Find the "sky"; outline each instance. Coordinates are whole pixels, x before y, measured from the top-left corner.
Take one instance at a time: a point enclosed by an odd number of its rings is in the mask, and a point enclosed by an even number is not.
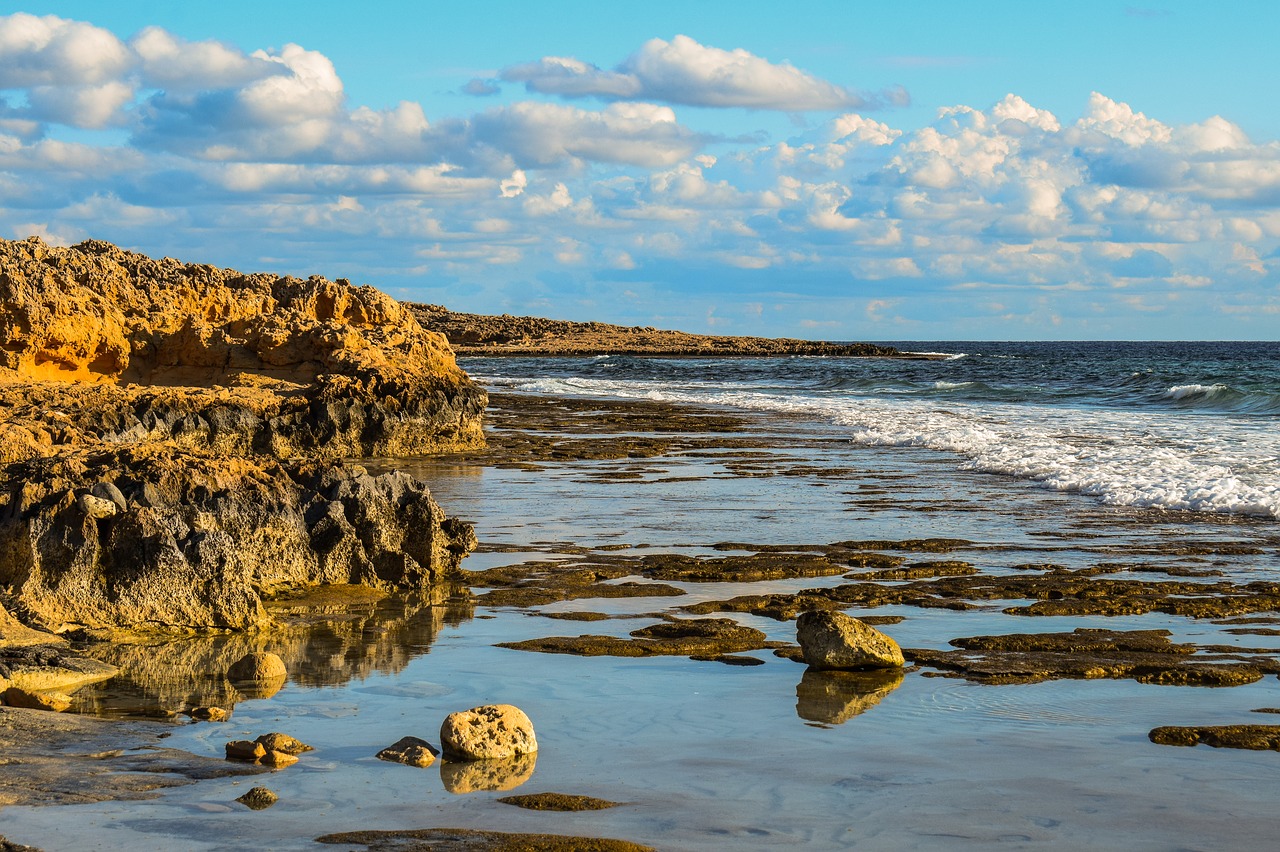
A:
[[[34,1],[0,4],[0,238],[38,237],[61,246],[101,238],[144,253],[251,271],[347,278],[403,298],[470,312],[524,314],[711,332],[837,340],[1280,339],[1280,3],[1266,2],[841,2],[469,2],[220,2]]]

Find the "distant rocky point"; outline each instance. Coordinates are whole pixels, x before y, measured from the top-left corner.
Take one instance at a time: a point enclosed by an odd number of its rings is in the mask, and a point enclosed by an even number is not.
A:
[[[409,307],[424,327],[444,335],[459,356],[567,356],[624,355],[678,357],[803,356],[858,357],[916,357],[890,347],[861,343],[840,343],[781,338],[705,335],[643,327],[620,326],[597,322],[576,322],[528,317],[478,315],[454,312],[442,306],[410,303]]]
[[[27,625],[45,630],[246,629],[268,624],[262,597],[323,582],[433,591],[457,578],[459,561],[476,543],[469,525],[445,517],[424,486],[405,474],[373,475],[340,459],[421,454],[480,446],[486,394],[459,369],[444,337],[422,328],[410,311],[377,290],[314,276],[305,280],[150,258],[97,240],[62,249],[33,238],[0,244],[0,604]]]

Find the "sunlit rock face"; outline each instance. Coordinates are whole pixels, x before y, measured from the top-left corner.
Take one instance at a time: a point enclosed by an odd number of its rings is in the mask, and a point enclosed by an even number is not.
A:
[[[58,249],[35,239],[0,243],[0,583],[10,593],[5,604],[22,622],[58,632],[76,628],[251,629],[268,623],[261,599],[284,590],[334,582],[423,591],[451,581],[476,540],[468,525],[446,517],[424,485],[403,474],[374,475],[337,459],[413,455],[478,446],[486,394],[459,369],[444,337],[424,330],[407,310],[379,291],[314,276],[306,280],[152,259],[97,240]]]
[[[409,310],[376,289],[314,276],[304,280],[150,258],[95,240],[70,248],[53,248],[33,239],[0,242],[0,378],[10,384],[55,381],[109,386],[74,392],[85,412],[67,411],[67,388],[40,386],[19,389],[15,403],[26,410],[49,408],[63,415],[34,426],[28,441],[8,436],[38,453],[87,435],[113,443],[169,439],[185,446],[286,457],[398,456],[463,448],[481,444],[480,418],[486,394],[459,369],[444,337],[423,329]]]

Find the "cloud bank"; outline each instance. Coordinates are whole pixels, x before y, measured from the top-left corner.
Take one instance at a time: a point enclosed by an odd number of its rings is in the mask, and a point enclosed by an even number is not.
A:
[[[15,238],[37,233],[62,242],[97,236],[149,251],[252,268],[343,275],[467,309],[551,313],[707,328],[799,334],[835,321],[853,337],[886,339],[981,336],[1274,336],[1280,301],[1280,142],[1252,140],[1224,116],[1176,126],[1099,93],[1081,93],[1082,114],[1063,119],[1011,93],[993,105],[944,105],[927,127],[895,127],[891,117],[867,115],[876,99],[745,52],[706,46],[686,37],[652,39],[612,70],[552,57],[503,69],[501,80],[525,84],[530,97],[504,100],[495,81],[471,80],[484,108],[468,115],[430,116],[413,100],[380,110],[349,102],[339,71],[325,55],[298,45],[248,51],[215,41],[189,42],[154,26],[125,39],[87,22],[17,14],[0,18],[0,233]],[[812,113],[810,127],[785,140],[726,138],[685,124],[679,109],[688,106]]]

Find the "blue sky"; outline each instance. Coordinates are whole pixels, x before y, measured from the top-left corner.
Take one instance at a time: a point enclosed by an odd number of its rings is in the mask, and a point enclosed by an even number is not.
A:
[[[775,4],[683,1],[638,4],[435,2],[295,3],[28,2],[0,18],[0,237],[38,235],[56,243],[102,238],[145,252],[242,269],[346,277],[403,297],[475,312],[534,314],[706,331],[844,339],[1280,339],[1280,51],[1280,3],[939,2]]]

